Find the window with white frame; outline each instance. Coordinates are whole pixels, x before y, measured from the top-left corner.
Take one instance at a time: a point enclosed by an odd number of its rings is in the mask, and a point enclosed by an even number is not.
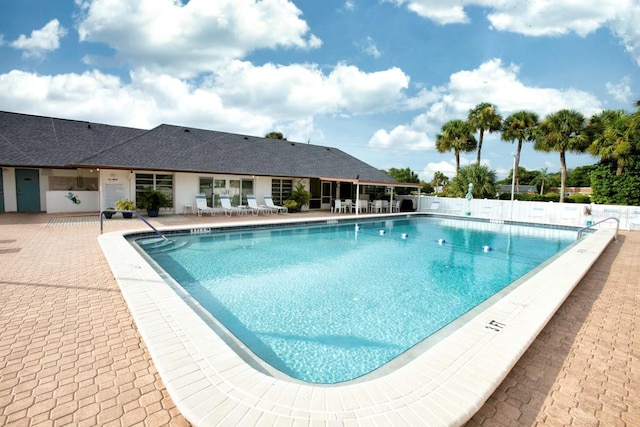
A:
[[[165,194],[169,201],[168,208],[173,208],[173,200],[174,180],[172,174],[139,173],[136,173],[135,178],[135,184],[136,204],[139,204],[140,196],[146,187],[151,187]]]

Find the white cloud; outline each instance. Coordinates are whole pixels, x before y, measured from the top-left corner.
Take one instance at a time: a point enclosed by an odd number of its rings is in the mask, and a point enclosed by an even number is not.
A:
[[[518,78],[519,68],[514,65],[505,66],[500,59],[492,59],[482,64],[475,70],[464,70],[452,74],[446,86],[434,88],[429,91],[422,91],[419,96],[422,100],[432,99],[425,112],[414,117],[410,125],[401,125],[390,131],[379,130],[370,138],[369,145],[376,148],[393,150],[397,147],[407,150],[423,151],[434,148],[434,144],[423,144],[416,134],[424,134],[427,140],[434,141],[437,134],[444,123],[453,119],[466,119],[469,109],[481,102],[490,102],[498,106],[499,112],[503,117],[520,110],[534,111],[542,118],[546,115],[564,108],[576,109],[589,116],[601,110],[599,100],[590,93],[570,88],[564,90],[526,86]],[[406,135],[414,135],[407,139]]]
[[[619,83],[615,83],[607,82],[605,85],[608,93],[617,100],[623,102],[627,103],[631,101],[632,91],[630,85],[630,80],[628,76],[622,79]]]
[[[366,45],[363,47],[363,51],[367,54],[375,58],[379,58],[381,56],[381,52],[378,49],[375,43],[371,37],[367,37]]]
[[[351,11],[355,10],[355,8],[356,6],[354,1],[352,0],[346,0],[345,3],[344,8],[347,10]]]
[[[96,71],[79,74],[62,74],[54,76],[44,76],[22,71],[14,71],[0,76],[0,107],[10,106],[9,110],[58,117],[63,110],[64,118],[93,121],[124,126],[147,128],[167,123],[252,134],[260,134],[271,129],[275,118],[253,111],[224,105],[215,93],[192,86],[185,82],[167,75],[156,75],[142,70],[131,74],[131,83],[124,83],[119,78]]]
[[[468,2],[464,0],[453,2],[446,0],[386,0],[399,5],[406,4],[408,9],[420,16],[424,17],[442,25],[458,23],[466,23],[470,21],[463,8]]]
[[[32,31],[30,36],[21,35],[14,41],[9,44],[16,49],[23,50],[23,57],[34,57],[38,58],[44,56],[47,52],[55,50],[60,47],[60,39],[66,35],[67,31],[60,23],[57,19],[53,19],[40,29]]]
[[[247,62],[233,61],[228,67],[221,69],[217,75],[208,81],[208,87],[216,92],[228,105],[242,105],[246,108],[268,112],[275,115],[297,119],[306,116],[318,114],[364,114],[392,109],[403,100],[403,90],[408,87],[409,79],[400,69],[394,68],[377,72],[366,73],[353,66],[339,64],[328,74],[324,74],[315,64],[293,64],[288,66],[269,64],[255,66]]]
[[[434,148],[434,142],[428,138],[427,134],[407,126],[398,126],[390,132],[380,129],[373,135],[369,142],[369,147],[376,149],[390,150],[395,152],[400,151],[417,151],[428,150]]]
[[[83,13],[78,28],[80,40],[105,43],[117,51],[117,56],[136,67],[142,64],[147,68],[174,75],[189,77],[214,70],[232,60],[241,58],[258,49],[292,48],[311,49],[319,47],[322,41],[309,32],[308,24],[300,18],[302,12],[289,0],[220,0],[215,2],[207,0],[192,0],[185,4],[174,0],[140,0],[132,2],[128,0],[77,0]]]
[[[493,29],[500,31],[507,31],[532,36],[557,36],[574,33],[580,36],[585,36],[601,28],[608,28],[620,39],[631,56],[640,64],[640,28],[637,24],[640,20],[640,3],[636,0],[622,0],[603,2],[599,0],[557,0],[553,1],[545,0],[512,1],[496,0],[461,0],[454,2],[447,0],[386,0],[399,5],[405,5],[411,11],[425,18],[442,25],[457,23],[469,23],[469,17],[464,9],[471,7],[483,7],[487,9],[486,17]]]
[[[130,73],[130,83],[123,82],[120,78],[96,71],[79,74],[65,74],[46,76],[16,70],[0,75],[0,109],[46,115],[59,116],[61,111],[65,111],[65,117],[137,127],[152,127],[164,122],[204,128],[259,135],[277,128],[285,129],[292,139],[301,137],[304,142],[309,138],[321,139],[323,134],[314,129],[314,117],[323,114],[365,114],[392,108],[403,99],[403,91],[408,85],[408,77],[397,68],[368,74],[354,67],[339,64],[327,75],[314,65],[277,66],[272,64],[257,67],[247,62],[233,61],[229,66],[198,84],[146,69],[138,69]]]
[[[447,176],[451,178],[455,177],[455,164],[451,162],[445,161],[441,161],[437,163],[430,162],[425,166],[420,174],[421,179],[426,182],[430,182],[436,172],[440,172]]]

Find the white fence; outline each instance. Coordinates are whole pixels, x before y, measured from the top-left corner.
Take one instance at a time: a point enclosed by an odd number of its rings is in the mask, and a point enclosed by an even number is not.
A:
[[[543,202],[515,201],[480,199],[447,198],[426,196],[414,197],[414,207],[420,212],[466,216],[499,220],[506,220],[574,226],[583,226],[594,223],[609,217],[615,217],[619,219],[621,229],[627,229],[640,228],[640,207],[634,206],[622,206],[587,204]],[[607,221],[597,226],[599,227],[616,228],[616,221]],[[405,199],[411,196],[400,196]]]

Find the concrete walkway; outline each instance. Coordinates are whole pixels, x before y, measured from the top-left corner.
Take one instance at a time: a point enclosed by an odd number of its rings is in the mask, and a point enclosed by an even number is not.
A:
[[[157,373],[97,243],[99,232],[97,215],[68,217],[40,214],[2,213],[0,217],[0,425],[113,425],[182,426],[188,424],[175,407]],[[640,233],[622,233],[619,241],[609,247],[494,394],[468,424],[489,426],[552,425],[640,425],[640,327]],[[156,226],[246,220],[241,218],[188,216],[165,216],[153,222]],[[105,231],[142,228],[141,222],[134,220],[105,220]]]

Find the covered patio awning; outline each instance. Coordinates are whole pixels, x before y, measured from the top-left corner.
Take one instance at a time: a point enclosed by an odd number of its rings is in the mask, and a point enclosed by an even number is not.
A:
[[[345,182],[355,184],[357,188],[356,193],[356,215],[360,214],[360,202],[359,204],[360,187],[361,185],[370,186],[381,186],[394,188],[399,187],[405,187],[414,188],[418,189],[418,196],[420,196],[420,191],[422,187],[422,184],[416,183],[403,183],[399,182],[379,181],[360,180],[359,178],[351,179],[339,178],[335,178],[321,177],[320,179],[324,181]],[[393,202],[393,195],[391,195],[390,206],[390,210]]]
[[[423,184],[415,183],[391,182],[387,181],[375,181],[363,180],[356,178],[352,179],[348,178],[324,177],[320,177],[320,180],[324,181],[345,182],[355,184],[375,186],[398,187],[407,187],[421,189]]]

